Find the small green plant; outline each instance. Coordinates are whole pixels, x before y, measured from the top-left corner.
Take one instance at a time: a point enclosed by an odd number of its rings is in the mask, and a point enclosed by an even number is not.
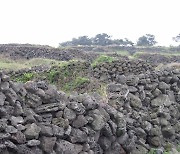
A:
[[[23,82],[24,83],[33,79],[34,75],[33,73],[25,73],[21,76],[14,79],[18,82]]]
[[[105,97],[106,99],[107,95],[106,91],[107,85],[102,83],[101,82],[100,88],[97,89],[97,91],[100,95]]]
[[[51,82],[49,83],[55,83],[56,79],[57,80],[59,74],[60,73],[56,70],[53,69],[49,71],[47,75],[47,79]]]
[[[180,152],[180,143],[177,147],[177,151]]]
[[[170,151],[167,151],[162,154],[170,154]]]
[[[94,67],[102,63],[107,62],[111,63],[112,62],[116,59],[115,58],[110,56],[102,55],[100,56],[96,59],[94,61],[91,65],[93,67]]]
[[[122,56],[129,56],[130,54],[130,52],[123,50],[119,51],[115,51],[116,53]]]
[[[90,82],[88,78],[82,77],[77,77],[76,79],[70,82],[65,84],[63,88],[65,91],[71,91],[76,89],[79,88],[86,83],[89,83]]]
[[[156,150],[153,148],[151,148],[149,152],[146,154],[156,154]]]
[[[167,143],[164,148],[165,148],[165,152],[168,152],[165,154],[169,154],[167,153],[172,150],[172,145],[169,143]]]
[[[61,63],[63,62],[61,61],[51,59],[41,58],[34,58],[32,59],[31,59],[25,62],[24,64],[28,66],[32,66],[30,67],[34,66],[47,65],[57,66]]]

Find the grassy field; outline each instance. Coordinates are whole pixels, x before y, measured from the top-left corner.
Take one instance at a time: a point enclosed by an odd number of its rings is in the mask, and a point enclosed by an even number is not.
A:
[[[141,54],[153,54],[151,55],[156,54],[167,56],[180,56],[180,52],[172,52],[174,53],[166,52],[160,52],[156,53],[146,52],[141,51],[143,52],[137,52],[134,54],[133,55],[134,58],[138,58]]]
[[[18,70],[26,68],[29,68],[34,66],[47,65],[61,65],[65,63],[66,62],[49,59],[37,58],[36,58],[28,60],[11,60],[7,58],[0,57],[0,69],[3,70]]]

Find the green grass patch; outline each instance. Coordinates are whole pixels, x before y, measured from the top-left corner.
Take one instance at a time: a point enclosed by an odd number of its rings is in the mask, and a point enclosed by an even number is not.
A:
[[[125,51],[116,51],[114,52],[123,56],[130,56],[130,53],[129,52],[124,50]]]
[[[9,59],[5,57],[0,56],[0,69],[3,70],[17,70],[25,68],[27,68],[27,66],[16,61]]]
[[[144,52],[137,52],[135,53],[130,57],[135,58],[139,58],[139,56],[143,54],[148,54]]]
[[[149,152],[146,154],[156,154],[156,150],[153,148],[151,148]]]
[[[47,78],[49,81],[49,82],[53,84],[54,83],[57,81],[59,75],[59,71],[57,70],[52,69],[52,71],[51,69],[48,73],[47,71]]]
[[[111,63],[112,62],[115,60],[116,60],[116,58],[109,56],[105,55],[101,55],[96,59],[95,59],[93,63],[92,62],[91,66],[94,67],[102,63],[107,62]]]
[[[43,65],[58,66],[65,65],[63,64],[67,62],[55,60],[42,58],[35,58],[28,60],[12,60],[7,58],[1,57],[0,58],[0,69],[9,70],[16,70],[14,71],[26,68],[30,68],[30,67]]]
[[[25,62],[25,65],[31,66],[32,68],[32,66],[47,65],[59,65],[63,63],[63,61],[53,60],[53,59],[39,58],[35,58],[31,59]]]
[[[15,81],[19,82],[23,82],[24,83],[33,79],[35,74],[33,73],[24,73],[23,75],[15,78]]]
[[[100,95],[105,97],[106,99],[107,95],[107,92],[106,94],[107,90],[107,85],[103,83],[101,83],[100,88],[97,89],[97,93],[101,94]]]
[[[19,70],[25,68],[27,68],[27,66],[24,66],[24,65],[13,62],[12,63],[8,63],[0,61],[0,69],[3,70]]]
[[[177,147],[177,151],[180,152],[180,143]]]
[[[152,55],[157,54],[169,57],[172,56],[180,56],[180,52],[158,52],[154,53],[150,52],[136,52],[135,55],[134,53],[132,57],[134,58],[138,58],[142,55],[148,54],[149,56],[149,54]]]
[[[90,82],[91,81],[87,78],[83,77],[77,77],[77,78],[68,83],[65,84],[63,88],[63,90],[67,92],[75,90],[82,87],[83,85]]]

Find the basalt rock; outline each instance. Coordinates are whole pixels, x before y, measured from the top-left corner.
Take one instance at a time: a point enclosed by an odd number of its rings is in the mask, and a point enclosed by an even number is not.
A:
[[[0,75],[1,80],[0,87],[0,152],[22,154],[26,153],[31,154],[61,153],[70,154],[84,154],[103,153],[108,154],[112,153],[117,154],[128,154],[145,153],[149,151],[152,146],[162,150],[168,142],[174,145],[179,144],[180,136],[180,125],[179,127],[180,109],[179,103],[180,98],[179,94],[180,84],[180,71],[172,71],[150,72],[129,76],[123,76],[123,82],[119,83],[110,83],[107,88],[107,94],[108,104],[102,104],[99,98],[91,95],[83,94],[66,96],[63,92],[58,92],[54,86],[47,85],[43,82],[30,82],[19,85],[10,81],[8,77]],[[167,75],[172,78],[164,80]]]

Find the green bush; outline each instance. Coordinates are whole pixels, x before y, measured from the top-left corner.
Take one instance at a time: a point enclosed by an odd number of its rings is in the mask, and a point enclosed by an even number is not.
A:
[[[149,152],[146,154],[156,154],[156,150],[153,148],[151,148]]]
[[[82,77],[77,77],[76,79],[70,82],[65,84],[63,88],[65,91],[71,91],[76,89],[79,88],[86,83],[89,83],[90,82],[88,78]]]
[[[180,143],[177,147],[177,151],[180,152]]]
[[[53,69],[49,71],[47,75],[47,79],[51,82],[49,83],[55,83],[56,79],[57,80],[59,74],[60,73],[56,70]]]
[[[96,59],[94,61],[91,65],[93,67],[94,67],[102,63],[107,62],[111,63],[112,62],[116,59],[115,58],[110,56],[102,55],[100,56]]]
[[[23,82],[24,83],[33,79],[34,75],[33,73],[24,73],[23,75],[16,78],[14,79],[18,82]]]

